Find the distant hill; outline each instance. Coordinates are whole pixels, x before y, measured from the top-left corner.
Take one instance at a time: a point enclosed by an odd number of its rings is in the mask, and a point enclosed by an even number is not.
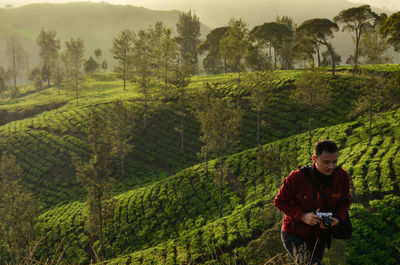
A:
[[[158,21],[162,21],[166,26],[171,28],[175,31],[180,12],[175,10],[173,11],[157,11],[144,8],[127,5],[113,5],[106,3],[74,2],[76,3],[58,4],[33,4],[11,9],[0,9],[0,65],[5,65],[4,56],[7,42],[10,36],[16,34],[23,42],[25,49],[28,50],[30,65],[31,67],[37,64],[38,60],[38,48],[36,44],[36,40],[41,28],[56,30],[57,36],[61,39],[63,46],[65,41],[69,40],[71,37],[75,38],[80,37],[84,38],[86,56],[93,55],[94,49],[101,48],[106,59],[109,63],[113,60],[108,50],[111,48],[111,40],[119,32],[124,29],[128,29],[136,31],[143,29],[151,25]],[[204,37],[211,29],[203,24],[200,28]]]

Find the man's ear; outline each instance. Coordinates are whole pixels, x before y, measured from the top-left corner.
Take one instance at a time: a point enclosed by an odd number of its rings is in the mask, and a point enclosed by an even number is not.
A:
[[[314,163],[315,162],[317,157],[314,155],[312,155],[312,159]]]

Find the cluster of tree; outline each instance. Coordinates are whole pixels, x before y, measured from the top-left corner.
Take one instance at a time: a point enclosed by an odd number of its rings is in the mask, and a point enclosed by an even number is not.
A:
[[[18,81],[22,79],[26,76],[28,80],[33,82],[36,89],[42,89],[45,83],[48,88],[52,85],[57,85],[60,95],[60,86],[64,83],[67,96],[68,94],[68,87],[74,87],[77,100],[78,100],[78,94],[79,80],[83,73],[92,73],[100,70],[100,67],[104,72],[108,67],[108,63],[104,60],[100,63],[102,56],[102,50],[97,48],[94,52],[96,60],[91,57],[85,61],[84,56],[84,44],[82,38],[71,39],[65,42],[65,50],[61,52],[61,44],[56,35],[56,31],[42,29],[39,34],[36,40],[39,50],[40,64],[30,69],[28,62],[28,55],[21,42],[16,36],[11,37],[7,44],[6,52],[6,56],[8,60],[8,68],[6,69],[0,66],[0,92],[2,96],[6,96],[6,91],[11,98],[17,97],[20,93],[17,85]]]
[[[307,67],[310,63],[314,64],[314,57],[318,58],[316,66],[332,66],[332,72],[334,76],[335,65],[341,61],[340,55],[336,53],[331,41],[335,34],[339,29],[339,25],[343,25],[342,31],[354,32],[354,38],[355,45],[354,54],[347,59],[346,64],[353,64],[356,71],[361,57],[365,58],[365,63],[387,63],[391,58],[384,54],[390,44],[399,47],[398,27],[399,13],[394,14],[389,17],[385,14],[378,14],[372,11],[369,4],[341,11],[333,20],[317,18],[307,20],[298,26],[287,16],[278,16],[275,22],[269,22],[255,26],[251,31],[243,20],[231,20],[228,26],[214,29],[208,34],[206,38],[197,48],[200,53],[208,52],[203,62],[203,66],[206,72],[213,74],[224,72],[239,72],[245,69],[255,70],[284,69],[292,69],[296,63],[304,63]]]
[[[398,50],[399,45],[398,29],[399,13],[390,15],[374,13],[368,4],[341,11],[333,20],[317,18],[307,20],[298,26],[287,16],[277,17],[276,21],[257,25],[251,31],[245,21],[232,19],[227,26],[216,28],[209,33],[204,41],[200,42],[200,19],[190,11],[180,15],[176,28],[178,35],[173,37],[170,29],[165,28],[160,21],[151,27],[136,34],[128,30],[121,31],[113,40],[111,51],[118,64],[114,70],[120,73],[124,81],[124,90],[128,80],[138,83],[145,95],[144,111],[146,114],[149,88],[155,86],[154,79],[164,82],[165,93],[172,82],[170,74],[174,69],[185,67],[188,74],[198,73],[198,54],[207,53],[203,61],[203,67],[206,72],[213,74],[231,72],[238,73],[238,80],[240,84],[240,73],[244,70],[292,69],[296,64],[313,65],[315,56],[317,60],[316,66],[332,65],[332,74],[335,75],[335,67],[341,60],[340,56],[336,53],[331,41],[335,32],[339,30],[339,25],[343,25],[342,30],[354,32],[355,52],[346,60],[346,64],[353,64],[356,71],[361,57],[365,58],[365,63],[387,63],[392,59],[384,53],[391,44]],[[8,63],[8,69],[0,68],[0,91],[3,95],[7,91],[11,97],[18,96],[17,80],[21,78],[24,72],[29,73],[28,77],[40,89],[45,82],[49,87],[51,82],[59,86],[65,81],[66,87],[73,86],[78,97],[79,78],[84,73],[91,73],[109,68],[107,62],[102,59],[102,49],[95,49],[94,55],[85,60],[83,56],[84,48],[83,40],[79,38],[65,42],[66,49],[62,53],[60,43],[55,31],[41,29],[37,41],[40,51],[40,65],[28,70],[28,56],[21,43],[17,38],[13,37],[8,42],[6,52]]]

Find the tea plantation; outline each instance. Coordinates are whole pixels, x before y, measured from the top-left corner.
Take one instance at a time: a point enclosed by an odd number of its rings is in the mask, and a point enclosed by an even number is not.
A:
[[[153,91],[152,109],[147,128],[143,128],[140,111],[142,97],[133,85],[122,91],[122,82],[110,74],[95,74],[85,78],[78,105],[71,94],[67,96],[64,89],[59,96],[56,88],[50,88],[2,104],[0,108],[2,119],[8,121],[0,127],[1,139],[0,148],[15,155],[23,170],[24,186],[34,192],[42,206],[42,213],[38,219],[37,228],[40,240],[36,250],[38,259],[60,257],[64,264],[89,264],[95,255],[98,242],[91,247],[87,230],[87,211],[84,188],[76,182],[71,156],[90,157],[90,150],[86,134],[86,123],[89,111],[94,109],[105,115],[110,112],[113,102],[120,99],[136,115],[133,143],[134,147],[127,160],[127,169],[124,178],[116,171],[117,184],[114,190],[117,205],[103,230],[105,239],[105,264],[261,264],[284,253],[279,234],[282,215],[273,206],[273,199],[281,183],[256,160],[260,150],[256,145],[256,114],[250,110],[246,97],[249,93],[245,85],[240,87],[240,104],[246,114],[240,132],[240,143],[232,153],[226,156],[228,172],[223,184],[223,218],[218,217],[219,199],[215,159],[209,162],[209,173],[205,169],[205,165],[197,155],[201,148],[199,123],[192,114],[190,104],[186,105],[185,126],[185,149],[180,149],[180,136],[176,128],[180,127],[179,107],[174,98],[162,98],[157,90]],[[371,145],[368,145],[369,122],[365,117],[350,120],[348,116],[360,92],[350,84],[355,77],[341,74],[328,82],[333,89],[332,102],[312,117],[312,141],[327,138],[337,141],[340,149],[339,164],[351,174],[352,202],[351,214],[355,231],[351,240],[334,242],[333,249],[326,256],[328,264],[395,264],[400,258],[400,194],[399,190],[400,170],[400,109],[396,107],[374,116]],[[294,82],[302,71],[279,71],[276,76],[275,87],[268,104],[262,113],[261,142],[264,148],[273,148],[283,154],[295,154],[298,165],[310,164],[312,148],[309,144],[307,110],[290,99],[294,89]],[[234,75],[194,76],[187,92],[188,98],[204,89],[204,82],[217,83],[223,97],[232,98],[237,87]],[[380,66],[378,70],[367,66],[363,71],[380,71],[389,76],[398,73],[390,67]]]

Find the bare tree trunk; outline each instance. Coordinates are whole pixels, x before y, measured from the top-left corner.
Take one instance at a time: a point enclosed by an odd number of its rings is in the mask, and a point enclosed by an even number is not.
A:
[[[219,162],[220,171],[219,178],[219,193],[220,197],[219,208],[219,218],[222,218],[223,216],[222,208],[223,200],[223,192],[222,188],[223,182],[223,160],[221,156],[220,155]]]
[[[312,109],[313,108],[309,107],[309,143],[310,147],[312,144],[312,140],[311,127],[312,113]]]
[[[369,138],[368,145],[369,147],[371,143],[372,133],[372,115],[373,117],[372,113],[372,109],[370,109],[369,112]]]
[[[260,112],[259,110],[257,113],[257,145],[259,144],[260,140],[260,115],[261,117]]]
[[[320,50],[320,46],[317,42],[316,47],[317,55],[318,63],[318,67],[321,67],[321,63]]]
[[[124,158],[122,154],[121,155],[121,169],[122,179],[124,176]]]

